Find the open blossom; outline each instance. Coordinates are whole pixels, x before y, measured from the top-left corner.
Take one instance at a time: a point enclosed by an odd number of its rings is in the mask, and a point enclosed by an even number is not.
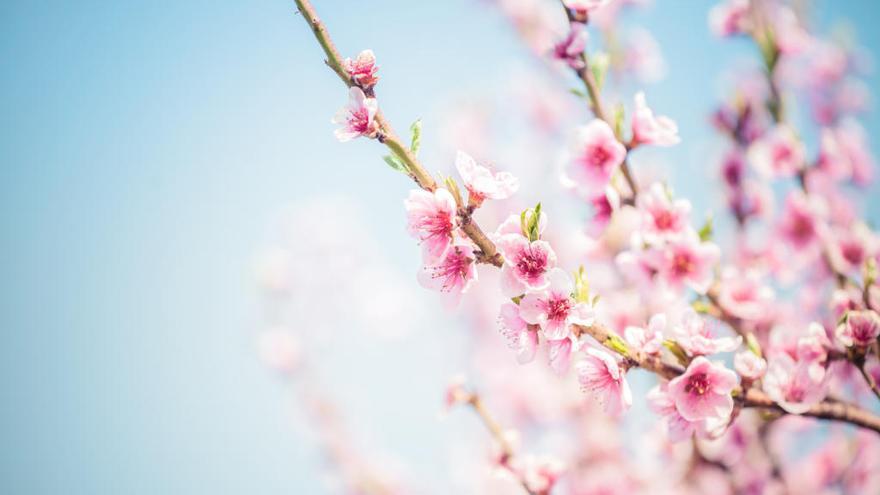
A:
[[[635,143],[644,144],[652,144],[660,146],[670,146],[679,143],[678,128],[674,121],[668,117],[664,116],[655,116],[653,112],[647,105],[645,96],[643,92],[639,92],[634,96],[635,106],[632,121],[632,127],[633,139]]]
[[[749,350],[744,350],[735,354],[734,359],[734,368],[744,379],[753,380],[757,380],[761,378],[766,371],[767,367],[766,361]]]
[[[692,229],[688,229],[684,234],[670,240],[663,248],[652,251],[649,256],[657,270],[659,277],[671,288],[675,290],[681,290],[685,285],[697,292],[703,294],[708,290],[713,278],[713,268],[720,258],[720,250],[716,244],[709,242],[701,242],[698,236]]]
[[[350,75],[352,79],[361,87],[366,89],[375,85],[379,78],[376,74],[379,68],[376,64],[376,59],[373,51],[368,49],[361,52],[355,59],[347,58],[343,61],[343,66]]]
[[[466,293],[477,279],[477,273],[473,246],[463,240],[453,244],[446,252],[444,257],[436,263],[424,266],[418,274],[418,280],[424,287],[446,293],[450,295],[450,304],[455,305],[459,301],[461,294]]]
[[[662,184],[654,183],[648,190],[639,195],[637,203],[641,216],[641,232],[647,242],[651,242],[680,234],[689,228],[688,218],[691,210],[691,203],[685,199],[672,200]]]
[[[756,270],[743,273],[735,267],[731,266],[725,268],[722,272],[718,287],[718,301],[720,306],[729,313],[744,320],[755,321],[764,319],[772,315],[775,292],[771,287],[761,282],[760,276]]]
[[[779,233],[784,240],[794,248],[801,250],[816,244],[824,228],[823,219],[825,212],[825,207],[820,201],[812,197],[808,197],[799,191],[793,191],[786,197],[785,204],[778,227]]]
[[[880,336],[880,316],[875,312],[871,310],[864,310],[862,311],[851,311],[847,313],[846,320],[837,327],[836,334],[837,339],[843,345],[848,347],[853,346],[866,347],[877,341],[878,336]]]
[[[803,144],[788,125],[780,124],[769,131],[762,137],[751,145],[748,151],[748,157],[755,170],[767,178],[781,178],[794,176],[797,172],[805,166],[805,154]]]
[[[590,394],[604,406],[604,410],[611,415],[616,416],[629,409],[632,403],[632,394],[625,377],[625,370],[621,368],[615,357],[607,352],[594,348],[588,348],[584,359],[577,363],[578,379],[582,389]]]
[[[814,373],[810,372],[808,363],[796,362],[789,354],[781,353],[771,358],[768,365],[768,369],[763,380],[763,389],[768,395],[773,400],[786,411],[793,414],[802,414],[815,404],[821,401],[827,393],[827,375],[818,381]]]
[[[375,120],[375,116],[378,109],[378,104],[375,98],[368,98],[359,87],[351,87],[349,93],[349,102],[347,106],[339,110],[332,120],[332,123],[342,125],[335,132],[336,138],[341,142],[345,142],[360,136],[374,137],[378,131],[378,124]]]
[[[660,353],[664,339],[663,331],[666,331],[667,323],[666,315],[662,313],[658,313],[651,317],[648,323],[647,327],[627,326],[624,331],[624,337],[629,345],[639,351],[648,354],[656,354]]]
[[[502,270],[502,292],[509,297],[515,297],[529,291],[543,290],[550,284],[548,274],[556,265],[556,255],[548,242],[540,240],[530,241],[521,234],[505,234],[498,239],[496,244],[505,260]]]
[[[567,170],[568,176],[582,189],[588,192],[595,192],[604,190],[616,169],[623,161],[627,153],[626,149],[616,138],[613,131],[607,123],[599,119],[595,119],[587,125],[579,127],[576,131],[571,146],[572,159]]]
[[[749,0],[726,0],[716,5],[710,10],[709,17],[709,24],[713,33],[719,36],[729,36],[743,33],[749,28],[749,11],[750,9]]]
[[[570,67],[576,69],[582,69],[584,66],[584,58],[581,56],[586,48],[587,38],[587,32],[583,23],[571,23],[569,33],[566,38],[555,45],[553,51],[554,58],[563,61]]]
[[[453,240],[453,233],[456,226],[456,206],[454,198],[446,189],[438,188],[434,193],[422,190],[412,190],[404,202],[407,215],[409,233],[420,241],[423,253],[423,258],[426,264],[431,264],[443,259]]]
[[[563,271],[557,268],[551,271],[548,277],[549,284],[546,290],[527,294],[520,302],[520,317],[528,323],[539,325],[547,339],[554,340],[562,339],[568,336],[570,332],[569,325],[574,324],[590,325],[593,320],[593,310],[588,304],[574,300],[571,295],[574,288],[571,278]]]
[[[564,464],[557,459],[550,457],[545,457],[526,456],[521,469],[522,480],[532,493],[541,494],[550,494],[559,479],[564,475],[566,468]]]
[[[683,315],[681,324],[674,329],[673,334],[676,341],[689,355],[694,356],[710,355],[722,352],[730,352],[738,348],[742,340],[740,336],[715,338],[711,333],[707,321],[693,310],[689,310]]]
[[[647,401],[650,409],[663,417],[666,421],[668,438],[672,442],[679,442],[689,438],[694,434],[696,430],[701,424],[701,422],[694,422],[686,420],[678,411],[673,400],[668,392],[668,384],[664,383],[653,387],[647,395]]]
[[[728,418],[733,410],[733,400],[731,393],[737,382],[737,375],[719,362],[712,362],[702,356],[698,356],[689,365],[685,373],[671,380],[668,385],[668,392],[681,416],[689,421],[697,421],[712,418]]]
[[[519,180],[508,172],[500,172],[494,173],[487,167],[477,164],[474,158],[459,150],[456,157],[455,165],[464,182],[465,186],[474,200],[479,204],[485,199],[499,200],[508,198],[519,189]]]
[[[502,335],[507,339],[508,346],[516,352],[517,361],[521,364],[531,362],[535,356],[538,344],[538,332],[530,330],[527,322],[520,317],[519,312],[519,306],[513,303],[506,303],[501,306],[499,318],[499,324]]]
[[[855,271],[861,269],[867,259],[874,257],[880,252],[880,239],[863,223],[856,223],[845,228],[841,227],[832,229],[831,236],[827,241],[828,253],[835,266],[844,271]]]

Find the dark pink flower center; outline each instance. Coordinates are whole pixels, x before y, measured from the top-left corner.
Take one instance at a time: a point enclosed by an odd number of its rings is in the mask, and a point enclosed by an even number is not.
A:
[[[853,242],[846,242],[841,247],[842,255],[851,265],[860,265],[864,258],[864,251],[860,243]]]
[[[690,253],[684,252],[680,252],[673,255],[672,266],[672,270],[675,275],[680,276],[684,276],[693,272],[695,263]]]
[[[531,245],[524,249],[516,264],[517,269],[520,273],[530,279],[536,278],[545,272],[546,269],[547,259],[546,255],[541,251],[533,249]]]
[[[675,216],[668,210],[664,209],[654,213],[653,217],[655,225],[657,229],[662,231],[669,230],[673,228],[675,224]]]
[[[450,237],[453,229],[453,226],[451,216],[443,212],[438,212],[438,213],[424,217],[423,217],[419,223],[419,229],[427,234],[423,238]]]
[[[701,396],[705,394],[710,389],[710,381],[706,373],[695,373],[689,377],[687,384],[685,386],[685,391],[690,394]]]
[[[367,108],[359,108],[354,110],[350,111],[347,121],[350,129],[361,134],[367,134],[370,129],[370,120]]]
[[[587,149],[585,160],[587,164],[597,168],[604,168],[611,155],[604,145],[595,145]]]
[[[802,214],[795,213],[792,218],[789,231],[791,236],[798,241],[803,242],[812,238],[814,234],[814,225],[810,217]]]
[[[569,298],[567,297],[552,296],[547,305],[547,314],[549,320],[558,321],[566,319],[571,308],[571,304]]]
[[[453,251],[445,258],[444,262],[439,265],[432,268],[433,273],[430,275],[434,278],[439,278],[443,279],[443,286],[441,290],[445,291],[449,291],[461,284],[468,278],[469,269],[473,259],[465,254],[459,247],[455,247]]]
[[[791,160],[793,156],[793,152],[789,146],[779,146],[774,149],[773,156],[774,162],[777,164]]]

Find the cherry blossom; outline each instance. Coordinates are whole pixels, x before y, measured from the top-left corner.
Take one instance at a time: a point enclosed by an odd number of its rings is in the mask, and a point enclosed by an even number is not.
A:
[[[343,64],[343,66],[356,84],[365,89],[372,87],[377,83],[379,78],[376,74],[379,67],[375,65],[376,59],[373,51],[368,49],[360,52],[355,59],[346,58]]]
[[[851,311],[846,314],[845,321],[839,325],[836,330],[836,336],[838,341],[843,345],[848,347],[855,346],[864,348],[876,342],[880,332],[880,317],[876,312],[869,310]]]
[[[680,290],[686,286],[701,294],[707,291],[712,282],[713,268],[720,258],[720,249],[712,242],[701,242],[695,231],[689,230],[682,235],[672,239],[661,249],[655,250],[650,256],[659,278],[670,287],[676,290]]]
[[[805,166],[805,154],[802,143],[789,126],[779,125],[772,129],[763,137],[752,144],[748,151],[748,158],[755,170],[767,178],[777,178],[790,177],[794,175]]]
[[[508,172],[492,172],[489,168],[477,164],[473,158],[460,150],[456,157],[455,165],[474,201],[478,205],[485,199],[499,200],[508,198],[519,189],[519,180]]]
[[[629,409],[632,403],[632,394],[629,386],[625,378],[625,370],[621,368],[617,360],[610,354],[602,350],[591,347],[585,350],[586,357],[576,363],[579,381],[583,391],[589,393],[599,402],[603,405],[605,412],[613,416],[617,416]]]
[[[501,306],[499,318],[499,324],[502,335],[506,338],[510,348],[516,352],[517,360],[521,365],[530,362],[534,359],[538,345],[538,332],[529,328],[528,323],[521,318],[519,312],[519,306],[512,303],[506,303]]]
[[[683,199],[673,200],[662,184],[654,183],[650,188],[638,197],[637,204],[642,216],[642,221],[640,230],[646,241],[650,242],[679,235],[689,228],[689,217],[691,209],[691,205],[689,201]]]
[[[750,0],[728,0],[714,5],[709,14],[709,24],[713,33],[719,36],[729,36],[744,33],[749,27],[750,22],[748,17],[750,6]]]
[[[634,98],[635,106],[633,111],[632,124],[633,144],[652,144],[660,146],[671,146],[680,142],[677,125],[673,120],[665,116],[655,116],[652,110],[647,106],[645,94],[639,91]]]
[[[664,333],[667,329],[667,316],[661,312],[650,317],[647,327],[627,326],[624,331],[624,335],[628,344],[638,351],[648,354],[659,354],[662,349],[664,338]]]
[[[588,192],[603,191],[617,168],[623,161],[626,155],[626,148],[616,138],[610,126],[602,120],[596,119],[589,124],[578,128],[572,141],[571,148],[572,159],[567,169],[568,176],[580,188]]]
[[[349,92],[349,102],[347,106],[339,110],[332,120],[332,123],[342,125],[335,132],[336,138],[341,142],[346,142],[360,136],[374,138],[379,129],[378,124],[374,119],[378,109],[378,104],[375,98],[368,98],[360,87],[352,87]]]
[[[570,67],[574,69],[582,69],[584,66],[584,60],[582,55],[586,47],[588,37],[587,32],[583,24],[579,23],[571,23],[569,33],[564,40],[561,41],[554,46],[553,57],[564,62]]]
[[[810,372],[808,363],[799,363],[787,354],[778,354],[769,360],[767,371],[763,379],[763,390],[778,404],[786,411],[793,414],[802,414],[825,397],[827,384],[826,379],[816,380],[814,374]]]
[[[696,421],[712,419],[724,419],[730,416],[733,409],[733,400],[731,393],[737,382],[737,375],[719,362],[712,362],[702,356],[697,356],[688,366],[685,373],[669,381],[668,392],[681,416],[688,421]]]
[[[744,350],[735,354],[734,359],[734,369],[745,379],[754,381],[760,379],[765,373],[767,368],[767,364],[765,360],[750,350]]]
[[[507,234],[500,237],[496,243],[505,260],[502,270],[502,292],[509,297],[521,295],[528,291],[537,291],[545,289],[550,283],[548,274],[556,265],[556,255],[548,242],[541,240],[530,241],[521,234]]]
[[[574,288],[571,278],[563,271],[557,268],[552,270],[547,277],[549,282],[548,287],[544,290],[527,294],[520,303],[520,317],[529,324],[539,325],[545,337],[551,340],[557,340],[565,338],[569,335],[570,331],[569,325],[574,324],[590,325],[594,317],[592,308],[588,304],[574,300],[571,296]]]
[[[682,318],[681,324],[673,328],[672,334],[679,345],[691,356],[700,356],[732,351],[739,347],[742,340],[740,336],[714,338],[705,319],[692,310],[687,310]]]
[[[453,242],[453,235],[457,224],[455,200],[447,190],[441,188],[432,193],[422,190],[412,190],[404,203],[407,215],[409,233],[421,242],[423,257],[426,264],[436,263],[444,258],[447,251]]]
[[[609,4],[613,0],[564,0],[565,5],[576,12],[585,13],[601,8]]]
[[[820,239],[820,235],[825,229],[823,222],[826,210],[824,204],[812,198],[808,198],[800,192],[792,192],[786,198],[783,212],[778,226],[778,230],[782,238],[795,249],[803,251],[807,248],[815,245]]]
[[[418,275],[418,280],[424,287],[449,294],[449,305],[456,306],[460,298],[477,280],[477,273],[474,252],[474,248],[468,242],[457,241],[447,249],[443,258],[436,263],[424,266]]]

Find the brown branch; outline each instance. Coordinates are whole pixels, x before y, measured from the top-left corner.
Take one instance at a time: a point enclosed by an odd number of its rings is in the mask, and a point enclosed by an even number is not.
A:
[[[643,368],[667,379],[675,378],[684,371],[680,365],[666,363],[659,357],[631,351],[622,352],[613,345],[616,335],[608,329],[599,325],[585,326],[576,324],[573,328],[576,335],[588,334],[601,344],[624,357],[629,365]],[[848,422],[880,433],[880,419],[869,412],[849,404],[825,401],[813,407],[803,415],[819,418]],[[421,165],[416,157],[401,142],[394,133],[390,125],[378,112],[376,118],[384,135],[377,138],[407,163],[412,173],[412,178],[421,188],[431,191],[437,188],[436,183]],[[327,63],[349,87],[354,84],[342,66],[341,58],[324,26],[319,20],[309,0],[294,0],[328,58]],[[503,261],[494,244],[467,213],[460,229],[481,249],[483,260],[500,267]],[[746,407],[755,407],[785,413],[784,409],[777,405],[764,393],[752,388],[744,392],[740,389],[735,390],[734,394],[745,395],[741,400]],[[342,68],[341,72],[337,71],[336,67]]]

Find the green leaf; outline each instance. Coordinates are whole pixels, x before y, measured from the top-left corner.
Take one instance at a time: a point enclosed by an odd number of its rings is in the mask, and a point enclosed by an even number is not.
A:
[[[877,263],[875,258],[869,257],[866,261],[864,267],[863,273],[864,287],[869,287],[874,284],[877,280],[878,276],[878,268]]]
[[[422,126],[421,119],[417,119],[410,127],[411,133],[412,133],[410,150],[412,151],[413,155],[417,156],[420,148],[421,140],[421,130]]]
[[[686,353],[682,347],[678,343],[670,339],[668,339],[663,342],[664,347],[665,347],[676,357],[680,364],[686,366],[690,363]]]
[[[541,203],[539,203],[533,208],[527,209],[521,213],[521,229],[523,233],[529,240],[531,242],[539,239],[540,230],[539,227],[541,211]]]
[[[615,107],[614,112],[614,128],[613,130],[618,139],[622,139],[623,128],[625,116],[625,110],[622,104],[618,103]]]
[[[600,52],[591,57],[589,65],[595,81],[596,81],[597,89],[601,91],[610,63],[610,58],[608,54],[603,52]]]
[[[702,314],[708,314],[711,307],[705,300],[698,299],[690,303],[695,312]]]
[[[455,200],[457,205],[461,206],[463,201],[461,196],[460,191],[455,180],[451,177],[446,177],[444,181],[446,187],[450,192],[453,196]]]
[[[384,155],[383,159],[391,168],[397,171],[405,174],[409,173],[407,168],[403,161],[394,155]]]
[[[751,332],[746,335],[745,343],[748,349],[758,357],[763,357],[760,345],[755,335]]]
[[[706,242],[712,239],[713,233],[713,218],[711,214],[709,214],[706,219],[703,225],[698,232],[699,237],[702,242]]]
[[[618,336],[613,334],[608,337],[608,339],[604,342],[605,346],[626,357],[629,357],[629,349],[625,342]]]
[[[588,96],[584,91],[577,88],[571,88],[569,91],[576,96],[586,99]]]
[[[590,302],[589,284],[585,270],[583,266],[580,266],[578,270],[574,274],[575,287],[574,292],[574,299],[579,302],[583,302],[587,303]]]

